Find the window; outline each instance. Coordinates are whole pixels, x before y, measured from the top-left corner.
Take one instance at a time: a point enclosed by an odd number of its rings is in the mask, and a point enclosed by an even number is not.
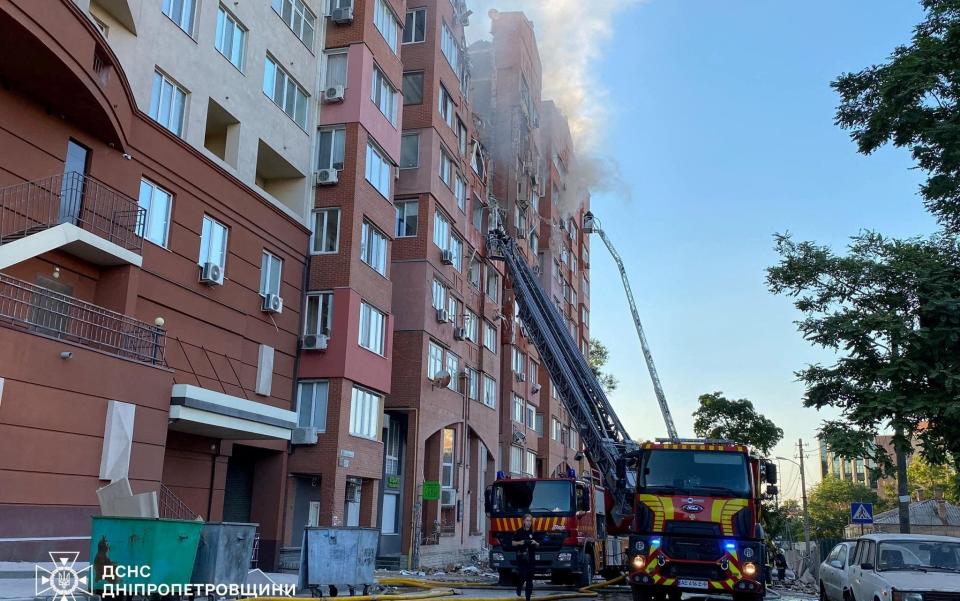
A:
[[[456,128],[458,140],[458,148],[461,156],[467,156],[467,129],[463,122],[459,118],[457,121],[457,128]]]
[[[551,432],[551,436],[552,440],[559,442],[561,438],[561,433],[562,429],[561,427],[561,423],[556,417],[552,417],[551,423],[552,427]]]
[[[338,252],[339,236],[339,226],[340,208],[328,208],[314,211],[313,227],[311,243],[311,249],[312,253],[317,254],[334,253]]]
[[[403,93],[405,105],[412,105],[421,104],[423,100],[423,72],[409,72],[403,74]]]
[[[497,388],[495,379],[485,374],[483,376],[484,387],[483,394],[483,403],[489,407],[494,408],[496,407]]]
[[[141,179],[138,205],[146,211],[143,233],[144,238],[158,245],[166,247],[170,221],[172,202],[172,194],[146,179]]]
[[[526,452],[526,461],[525,474],[529,476],[534,476],[536,471],[536,453],[528,449]]]
[[[476,313],[468,309],[465,312],[464,323],[464,327],[466,331],[466,338],[475,343],[479,342],[479,318]]]
[[[461,314],[462,306],[462,302],[453,295],[448,295],[448,313],[450,320],[456,322],[457,316]]]
[[[514,446],[510,446],[510,473],[519,475],[523,473],[524,449]]]
[[[479,290],[481,286],[481,264],[478,258],[475,255],[471,260],[468,269],[468,276],[471,286]]]
[[[538,384],[538,364],[532,358],[529,363],[529,367],[530,381],[532,385]]]
[[[371,99],[381,112],[395,127],[397,123],[396,96],[397,92],[383,73],[376,65],[373,70],[372,80]]]
[[[538,254],[539,248],[539,237],[535,230],[532,230],[530,233],[529,244],[531,253],[535,256]]]
[[[444,148],[441,148],[441,157],[439,173],[440,178],[448,187],[452,187],[453,167],[453,162],[450,156]]]
[[[198,263],[202,266],[206,263],[214,263],[221,266],[221,273],[225,267],[227,248],[228,229],[222,224],[207,216],[204,216],[202,224],[200,248]]]
[[[544,437],[544,415],[541,413],[537,413],[535,417],[535,424],[534,428],[536,432],[538,437]]]
[[[398,51],[398,46],[400,25],[393,13],[388,6],[385,0],[375,0],[374,9],[374,24],[395,55]]]
[[[381,275],[385,275],[386,267],[387,245],[387,239],[385,235],[368,221],[364,220],[362,225],[361,240],[361,260]]]
[[[448,350],[446,356],[446,367],[447,371],[451,376],[448,388],[455,391],[460,392],[460,367],[460,357]]]
[[[318,144],[319,148],[318,169],[333,169],[342,170],[344,166],[345,138],[345,128],[341,127],[334,128],[322,128],[318,130]]]
[[[153,79],[150,110],[150,117],[176,135],[182,137],[187,92],[159,71],[155,71]]]
[[[322,292],[320,293],[307,293],[306,299],[304,335],[322,335],[329,336],[331,331],[333,315],[333,292]]]
[[[418,217],[418,200],[399,202],[396,205],[397,226],[396,237],[414,237],[417,235]]]
[[[360,325],[359,344],[360,346],[380,355],[384,355],[385,349],[385,333],[386,315],[365,302],[361,302],[360,311]]]
[[[427,378],[433,380],[443,369],[443,348],[430,340],[428,348]]]
[[[462,272],[463,242],[457,235],[451,235],[449,242],[449,249],[452,255],[452,265],[456,270],[458,272]]]
[[[279,295],[280,291],[282,275],[282,259],[265,250],[262,255],[260,289],[260,295],[265,296],[269,294]]]
[[[513,399],[513,407],[512,420],[523,425],[525,418],[525,404],[522,398],[514,394]]]
[[[468,398],[475,401],[479,400],[479,373],[473,369],[468,367],[466,368],[467,384],[467,390]]]
[[[488,321],[484,321],[484,333],[483,344],[485,348],[492,352],[496,353],[496,327]]]
[[[460,48],[452,32],[445,22],[443,23],[441,37],[441,50],[447,61],[457,75],[460,80]]]
[[[340,86],[346,87],[347,83],[348,60],[348,56],[347,52],[339,51],[341,52],[331,52],[326,54],[325,87]]]
[[[406,133],[402,135],[401,140],[400,169],[412,169],[419,167],[420,135],[418,131],[417,133]]]
[[[467,186],[466,182],[460,174],[457,174],[455,178],[454,192],[458,208],[464,213],[466,212],[466,194]]]
[[[386,475],[391,475],[396,476],[401,474],[401,463],[400,465],[402,444],[401,440],[402,434],[402,425],[399,419],[390,419],[388,414],[388,421],[385,428],[386,432],[385,436],[384,445],[385,465],[384,470]]]
[[[488,266],[486,277],[486,293],[489,298],[495,302],[498,302],[499,290],[499,275],[495,270]]]
[[[218,9],[215,43],[216,49],[238,69],[243,70],[246,30],[222,5]]]
[[[321,432],[325,431],[326,418],[328,401],[328,381],[311,381],[309,382],[299,382],[298,387],[297,404],[298,426],[304,428],[315,428]]]
[[[426,8],[419,8],[407,11],[406,16],[403,34],[403,43],[405,44],[422,42],[425,41],[426,15]]]
[[[195,9],[194,0],[163,0],[162,9],[163,14],[167,16],[185,32],[192,37]]]
[[[435,279],[432,281],[432,297],[433,307],[437,309],[447,309],[447,296],[448,292],[446,287],[442,283]]]
[[[366,155],[365,176],[368,182],[372,185],[385,197],[389,199],[391,195],[391,185],[393,166],[383,152],[370,141],[368,139]]]
[[[476,195],[475,194],[473,203],[471,221],[474,228],[479,231],[483,229],[483,213],[485,208]]]
[[[306,6],[302,0],[272,0],[272,5],[274,10],[291,29],[294,33],[307,47],[312,49],[315,27],[316,17]]]
[[[512,368],[514,372],[519,375],[524,375],[526,366],[526,355],[516,347],[512,347]]]
[[[377,440],[381,430],[381,416],[382,412],[381,405],[382,399],[380,395],[354,385],[352,393],[350,416],[350,434],[356,436]]]
[[[450,234],[450,223],[444,215],[439,210],[435,212],[434,227],[434,235],[433,240],[435,245],[441,249],[444,250],[448,249]]]
[[[455,115],[455,105],[453,99],[447,91],[445,87],[441,83],[439,94],[439,110],[441,115],[449,127],[453,128]]]
[[[455,445],[455,430],[451,428],[444,428],[442,435],[442,444],[441,463],[440,484],[442,488],[449,489],[454,488],[454,467]]]
[[[533,405],[528,403],[526,406],[526,426],[531,429],[535,429],[536,425],[536,409]]]
[[[569,447],[573,450],[578,450],[578,435],[575,429],[571,428],[569,432]]]
[[[265,60],[263,92],[297,124],[302,129],[306,129],[308,97],[305,89],[296,82],[289,73],[285,70],[273,59],[268,55]]]

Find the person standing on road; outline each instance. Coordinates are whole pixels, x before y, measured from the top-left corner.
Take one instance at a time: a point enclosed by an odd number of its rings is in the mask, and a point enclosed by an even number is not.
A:
[[[774,563],[778,573],[778,578],[781,582],[785,580],[785,576],[786,568],[787,564],[785,556],[782,550],[778,548],[775,557]]]
[[[523,518],[522,526],[514,533],[512,546],[517,551],[518,575],[516,594],[519,598],[525,584],[525,595],[526,601],[530,601],[533,589],[533,583],[535,556],[535,551],[539,544],[534,538],[533,521],[532,515],[526,514]]]

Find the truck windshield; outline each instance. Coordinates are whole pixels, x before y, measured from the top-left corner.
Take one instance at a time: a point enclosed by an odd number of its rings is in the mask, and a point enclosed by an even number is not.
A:
[[[661,489],[682,494],[749,496],[750,490],[746,459],[743,454],[734,452],[686,450],[653,450],[648,452],[641,463],[640,487]]]
[[[574,483],[570,481],[535,481],[524,481],[502,482],[493,485],[493,513],[499,516],[521,516],[526,513],[545,515],[573,514],[573,493]]]

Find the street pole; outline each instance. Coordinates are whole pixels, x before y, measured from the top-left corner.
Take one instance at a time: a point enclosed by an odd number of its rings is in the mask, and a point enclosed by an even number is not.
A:
[[[900,534],[909,534],[911,530],[909,509],[910,505],[910,498],[908,485],[907,466],[907,452],[908,446],[905,441],[905,435],[903,427],[898,427],[894,437],[894,443],[897,474],[898,507],[899,527]]]
[[[799,459],[799,463],[801,483],[801,489],[804,529],[804,533],[806,552],[808,562],[811,556],[810,537],[809,521],[807,497],[807,491],[805,481],[804,452],[802,439],[798,439]]]

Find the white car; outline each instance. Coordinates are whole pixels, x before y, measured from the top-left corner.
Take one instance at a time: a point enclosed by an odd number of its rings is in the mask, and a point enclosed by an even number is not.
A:
[[[861,537],[857,540],[850,569],[850,595],[848,601],[960,601],[960,538],[929,535],[874,534]]]
[[[852,567],[853,552],[856,542],[846,541],[835,546],[820,567],[819,574],[819,601],[848,601],[850,567]]]

